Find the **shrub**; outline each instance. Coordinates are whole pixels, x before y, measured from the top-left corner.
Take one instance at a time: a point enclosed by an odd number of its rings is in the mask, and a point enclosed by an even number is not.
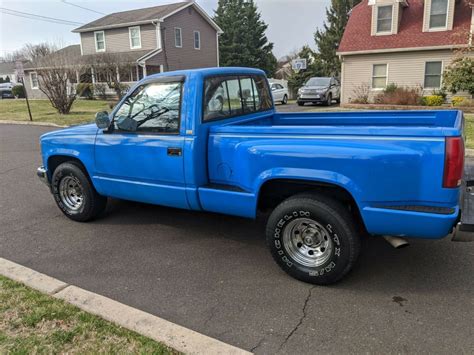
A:
[[[12,94],[17,98],[25,98],[25,90],[23,85],[15,85],[12,89]]]
[[[354,98],[352,100],[351,98],[351,103],[362,104],[369,104],[370,86],[367,84],[362,84],[358,86],[353,90],[353,94]]]
[[[101,98],[99,99],[106,100],[107,98],[106,92],[107,88],[107,87],[105,84],[100,83],[95,85],[94,86],[94,91],[97,97]]]
[[[376,104],[395,105],[418,105],[420,102],[422,89],[419,87],[397,87],[392,85],[387,92],[387,89],[382,93],[376,96],[374,100]]]
[[[469,99],[465,98],[464,100],[457,105],[455,106],[460,107],[474,107],[474,101],[473,99]]]
[[[437,90],[433,90],[432,93],[432,95],[439,96],[441,96],[443,99],[445,101],[447,97],[447,93],[445,88],[444,88]]]
[[[125,84],[121,83],[120,83],[118,87],[119,91],[115,86],[115,84],[111,83],[113,84],[109,84],[109,88],[115,90],[117,93],[120,92],[119,98],[121,98],[128,92],[129,88],[129,86]]]
[[[453,97],[451,100],[453,106],[461,106],[465,100],[465,98],[461,97]]]
[[[398,87],[395,83],[392,83],[388,84],[384,90],[385,95],[386,94],[390,94],[393,93],[397,91]]]
[[[444,100],[442,96],[438,95],[431,95],[423,97],[421,102],[423,106],[441,106],[444,102]]]
[[[474,58],[467,56],[454,59],[452,63],[447,67],[443,75],[443,81],[449,91],[453,93],[456,93],[460,91],[466,91],[473,95],[474,95]]]
[[[92,83],[78,83],[76,87],[76,92],[80,97],[85,98],[91,100],[93,99],[93,94],[94,92]]]

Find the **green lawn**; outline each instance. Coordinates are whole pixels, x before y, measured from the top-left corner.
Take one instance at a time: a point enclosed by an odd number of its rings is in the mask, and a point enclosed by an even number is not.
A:
[[[30,100],[30,105],[33,117],[33,121],[53,123],[61,125],[70,125],[90,122],[94,121],[95,113],[99,111],[111,111],[107,101],[95,100],[76,100],[69,115],[61,115],[53,108],[48,100]],[[26,103],[26,101],[21,99],[6,99],[0,101],[0,120],[28,121],[29,119]]]
[[[465,123],[466,143],[466,147],[472,149],[474,149],[474,114],[465,114],[465,118],[466,122]]]
[[[159,343],[106,321],[96,316],[84,312],[77,308],[62,301],[43,294],[4,277],[0,276],[0,354],[18,354],[43,353],[47,354],[68,353],[83,353],[94,354],[98,353],[141,354],[177,354],[177,352]]]

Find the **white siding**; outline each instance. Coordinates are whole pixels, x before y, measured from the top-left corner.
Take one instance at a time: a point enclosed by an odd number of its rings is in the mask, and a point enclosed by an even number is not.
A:
[[[416,87],[424,85],[425,66],[426,61],[443,61],[443,68],[450,64],[453,57],[453,52],[449,50],[437,50],[433,51],[428,51],[406,52],[377,54],[355,55],[343,56],[342,103],[348,103],[353,99],[354,91],[357,87],[363,84],[371,85],[373,64],[388,64],[388,83],[394,83],[400,86]],[[371,90],[371,97],[381,92],[376,90]]]

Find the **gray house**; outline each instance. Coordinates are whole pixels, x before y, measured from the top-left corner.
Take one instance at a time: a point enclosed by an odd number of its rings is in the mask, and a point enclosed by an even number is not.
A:
[[[115,13],[102,17],[72,31],[80,35],[80,44],[67,47],[57,52],[57,56],[66,56],[72,65],[80,62],[85,63],[106,54],[113,57],[118,61],[129,64],[130,70],[118,73],[121,82],[131,84],[148,75],[173,70],[219,66],[219,56],[218,47],[219,35],[223,32],[207,13],[195,2],[191,1]],[[46,98],[39,88],[40,83],[35,69],[39,67],[37,63],[31,63],[25,66],[25,85],[30,97],[35,98]],[[72,91],[74,85],[79,82],[104,83],[108,81],[91,68],[89,74],[85,76],[79,73],[74,77],[70,78]]]

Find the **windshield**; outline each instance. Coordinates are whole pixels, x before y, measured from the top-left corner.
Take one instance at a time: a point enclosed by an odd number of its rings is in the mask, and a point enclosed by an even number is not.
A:
[[[308,82],[304,85],[307,86],[324,86],[326,87],[330,85],[330,78],[312,78],[308,80]]]
[[[116,129],[131,131],[145,131],[169,133],[178,133],[179,121],[182,82],[170,82],[164,83],[156,82],[138,87],[123,103],[114,116],[114,124]]]

